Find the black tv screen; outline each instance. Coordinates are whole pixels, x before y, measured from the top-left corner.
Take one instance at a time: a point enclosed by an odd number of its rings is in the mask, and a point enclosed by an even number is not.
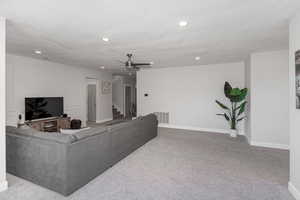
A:
[[[57,117],[63,115],[64,110],[63,105],[64,105],[63,101],[63,97],[37,97],[33,98],[25,98],[25,119],[26,121],[31,120],[46,118],[53,117]]]

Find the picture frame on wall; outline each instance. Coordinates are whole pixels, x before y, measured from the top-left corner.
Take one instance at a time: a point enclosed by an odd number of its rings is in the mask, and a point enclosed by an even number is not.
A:
[[[112,91],[112,83],[109,81],[102,81],[102,85],[101,83],[102,87],[102,94],[110,94]]]
[[[300,109],[300,50],[299,50],[295,52],[295,84],[296,92],[295,90],[296,94],[296,109]]]

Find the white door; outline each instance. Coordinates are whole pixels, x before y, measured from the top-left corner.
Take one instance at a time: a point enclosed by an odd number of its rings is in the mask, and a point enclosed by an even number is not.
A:
[[[88,121],[92,122],[96,122],[96,85],[88,85]]]

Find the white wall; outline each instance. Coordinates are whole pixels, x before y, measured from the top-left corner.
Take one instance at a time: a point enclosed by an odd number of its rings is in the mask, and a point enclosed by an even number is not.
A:
[[[24,100],[25,97],[51,96],[64,96],[64,108],[66,113],[73,118],[80,118],[85,124],[87,117],[87,78],[93,78],[97,79],[99,83],[98,86],[97,121],[100,121],[112,118],[112,94],[101,94],[101,84],[102,80],[112,81],[112,74],[97,70],[84,68],[65,65],[31,58],[13,55],[7,55],[7,124],[16,125],[18,113],[25,113]]]
[[[6,115],[5,117],[6,103],[6,81],[5,83],[6,75],[6,60],[5,62],[6,56],[6,23],[5,19],[0,17],[0,191],[4,191],[7,187],[6,174],[6,155],[5,126],[5,121]]]
[[[289,88],[288,79],[289,81],[288,66],[288,50],[283,50],[279,51],[265,52],[251,54],[250,66],[246,64],[246,71],[250,77],[247,84],[250,84],[250,100],[251,104],[250,111],[250,127],[248,127],[251,131],[250,140],[252,145],[280,148],[287,149],[289,148],[289,103]]]
[[[290,87],[290,98],[289,102],[290,108],[290,177],[289,188],[296,198],[296,199],[300,199],[300,122],[300,109],[296,110],[295,91],[295,52],[300,49],[300,14],[291,20],[290,27],[290,41],[289,46],[290,50],[289,55],[289,59],[290,63],[289,67]]]
[[[224,64],[184,67],[165,68],[145,70],[142,70],[137,73],[137,97],[138,115],[143,115],[154,112],[170,112],[170,124],[173,126],[187,127],[188,128],[225,132],[231,128],[222,116],[215,116],[222,111],[215,102],[216,99],[229,104],[229,102],[224,95],[223,87],[225,81],[229,81],[234,87],[245,87],[244,63],[228,63]],[[148,93],[149,97],[144,97],[144,93]]]

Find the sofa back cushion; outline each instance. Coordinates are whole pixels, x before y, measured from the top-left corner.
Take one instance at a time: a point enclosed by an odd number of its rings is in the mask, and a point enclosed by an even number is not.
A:
[[[39,138],[37,139],[47,140],[60,143],[72,143],[76,141],[76,137],[75,137],[72,135],[63,134],[55,132],[41,132],[26,126],[22,128],[13,127],[11,126],[7,126],[6,129],[7,134],[12,134],[25,136],[30,137]]]
[[[81,140],[85,138],[101,134],[107,131],[107,128],[105,127],[99,127],[95,128],[88,128],[90,129],[80,131],[72,135],[75,137],[76,141]]]

